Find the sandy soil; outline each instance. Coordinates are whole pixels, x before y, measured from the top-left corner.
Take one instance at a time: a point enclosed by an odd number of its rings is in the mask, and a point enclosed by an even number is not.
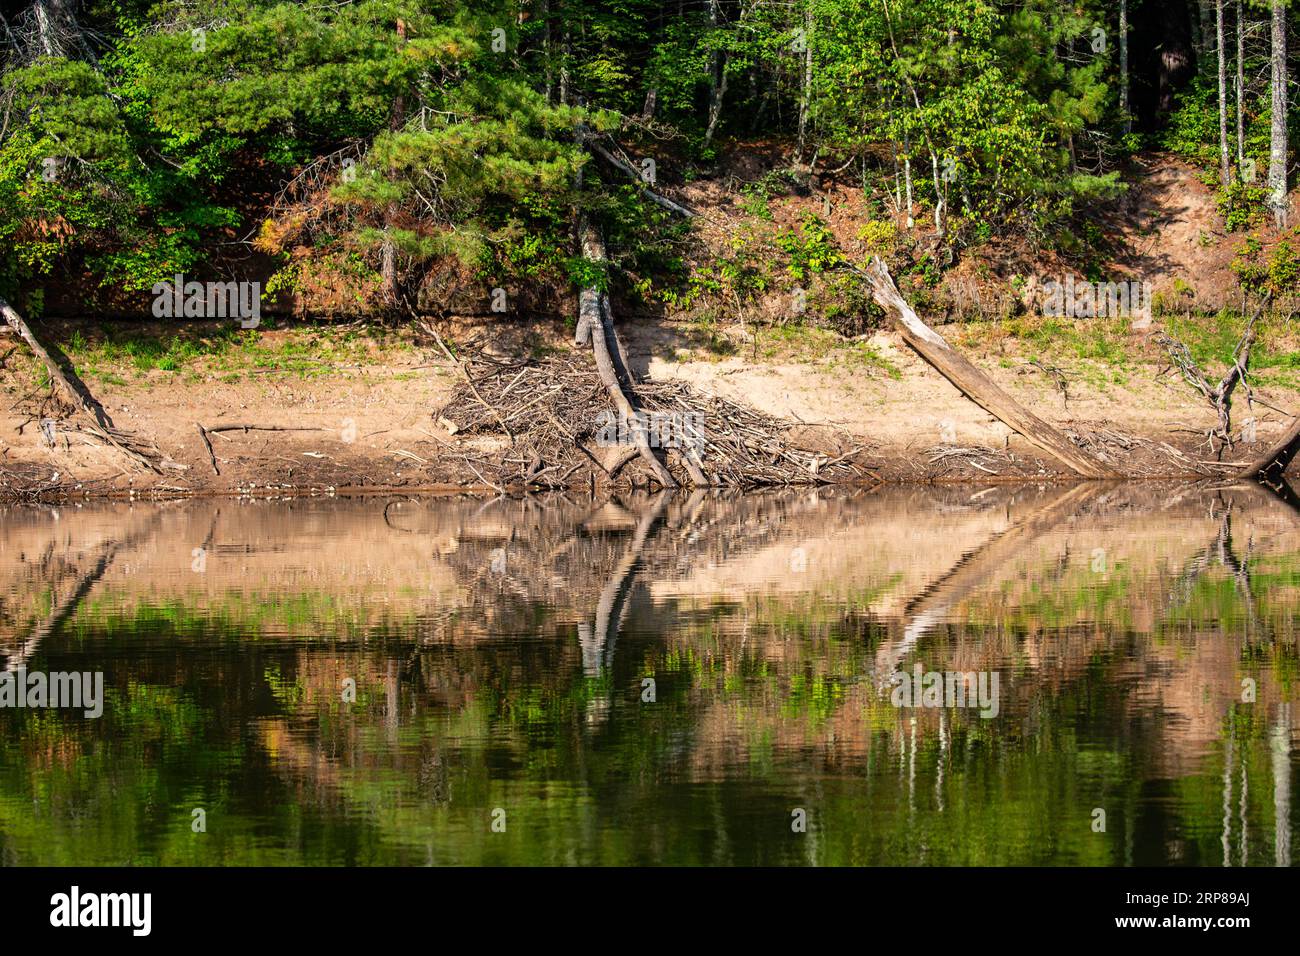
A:
[[[0,372],[6,398],[0,411],[0,466],[13,482],[54,484],[74,495],[112,493],[269,493],[367,488],[437,489],[481,484],[446,452],[493,442],[450,434],[436,423],[459,374],[431,350],[403,350],[398,360],[379,355],[357,367],[316,370],[311,376],[269,368],[229,381],[198,363],[180,372],[149,371],[111,382],[89,381],[117,427],[154,444],[173,464],[157,475],[134,466],[119,452],[60,423],[52,448],[42,439],[40,393],[33,395],[34,366],[15,351]],[[887,479],[920,481],[997,476],[1033,478],[1061,474],[1056,466],[974,404],[887,332],[844,345],[794,338],[766,355],[739,328],[725,333],[726,355],[718,357],[718,342],[703,348],[692,326],[640,323],[624,330],[630,359],[649,379],[682,379],[704,394],[719,394],[805,426],[801,441],[839,453],[858,447],[866,467]],[[1049,421],[1104,441],[1097,448],[1127,472],[1150,475],[1184,472],[1187,461],[1210,461],[1202,433],[1213,424],[1209,409],[1186,385],[1155,362],[1130,369],[1121,385],[1071,368],[1067,392],[1004,339],[999,350],[967,353],[1006,389]],[[567,348],[565,331],[553,323],[510,327],[496,343],[505,353],[514,350],[521,332],[554,348]],[[1227,457],[1244,459],[1282,431],[1285,416],[1257,404],[1256,443],[1238,445]],[[249,424],[251,430],[212,433],[215,469],[196,425]],[[1297,396],[1261,389],[1259,397],[1281,409],[1300,405]],[[266,332],[268,339],[290,340],[302,331]],[[870,348],[870,361],[854,364],[861,345]],[[463,338],[484,332],[463,327],[453,332]],[[1179,449],[1187,460],[1172,456],[1165,446]]]

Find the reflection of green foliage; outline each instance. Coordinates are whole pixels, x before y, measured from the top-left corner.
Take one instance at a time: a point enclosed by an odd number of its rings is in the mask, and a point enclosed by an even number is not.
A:
[[[362,628],[359,594],[348,590],[161,595],[134,606],[113,590],[97,591],[65,628],[42,643],[40,666],[66,667],[70,656],[107,662],[108,701],[100,721],[63,711],[0,711],[0,855],[20,863],[258,864],[499,863],[1094,865],[1221,861],[1222,783],[1230,738],[1234,772],[1255,796],[1271,792],[1268,706],[1235,706],[1206,754],[1172,774],[1164,760],[1173,717],[1139,686],[1131,664],[1186,656],[1253,620],[1244,595],[1215,563],[1183,582],[1180,563],[1112,561],[1104,575],[1089,571],[1086,555],[1064,562],[1028,550],[921,636],[902,663],[939,667],[959,653],[993,649],[1001,663],[1003,714],[989,721],[969,711],[898,712],[875,687],[882,648],[899,639],[897,623],[870,610],[900,597],[909,576],[887,567],[825,590],[745,592],[727,597],[632,600],[608,667],[585,669],[572,616],[555,608],[525,604],[488,640],[466,626],[471,611],[448,609],[435,635],[404,601]],[[1254,634],[1228,672],[1269,678],[1270,703],[1295,687],[1300,555],[1268,552],[1250,557]],[[1248,863],[1272,862],[1273,804],[1264,796],[1247,803]],[[358,702],[342,704],[335,681],[341,673],[358,677]],[[790,834],[792,807],[806,808],[814,840]],[[1044,665],[1035,647],[1076,654],[1071,668]],[[208,834],[189,831],[194,807],[208,810]],[[1092,832],[1091,812],[1106,808],[1107,832]],[[507,813],[506,833],[490,832],[491,812]],[[655,678],[655,701],[641,699],[644,677]]]

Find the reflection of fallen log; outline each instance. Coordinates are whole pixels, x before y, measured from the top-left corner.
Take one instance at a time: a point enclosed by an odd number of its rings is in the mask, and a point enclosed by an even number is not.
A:
[[[613,651],[626,607],[626,600],[647,539],[655,524],[665,512],[670,499],[666,493],[660,492],[642,512],[624,555],[610,576],[600,595],[596,610],[594,633],[585,639],[580,631],[583,654],[584,670],[593,675],[612,661]]]
[[[963,555],[949,571],[931,584],[905,607],[903,615],[903,633],[897,642],[882,645],[877,653],[876,672],[878,685],[887,680],[930,628],[939,622],[963,598],[978,587],[987,584],[999,569],[1019,555],[1024,554],[1029,544],[1058,525],[1062,519],[1075,512],[1081,504],[1096,496],[1097,486],[1075,485],[1053,500],[988,540],[985,544]]]
[[[44,621],[27,636],[15,652],[6,654],[4,672],[11,672],[24,665],[42,642],[55,633],[72,617],[86,596],[104,575],[122,549],[131,547],[152,534],[157,525],[162,512],[154,511],[151,520],[145,528],[125,538],[106,542],[100,547],[92,565],[78,580],[76,584],[62,600],[58,601]]]
[[[1056,458],[1076,473],[1087,478],[1118,478],[1118,474],[1078,447],[1063,433],[1024,407],[926,325],[899,292],[885,264],[877,257],[867,271],[854,270],[867,279],[875,300],[895,321],[896,327],[907,343],[965,395],[1039,448]]]
[[[119,548],[119,542],[108,542],[100,550],[92,566],[79,580],[66,597],[57,603],[46,620],[28,635],[16,652],[6,655],[4,672],[12,672],[24,665],[44,639],[52,634],[70,618],[86,595],[103,575],[112,562]]]

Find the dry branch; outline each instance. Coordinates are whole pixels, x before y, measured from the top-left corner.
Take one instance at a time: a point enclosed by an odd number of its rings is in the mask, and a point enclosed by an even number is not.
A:
[[[641,195],[662,207],[676,214],[691,218],[699,216],[697,212],[662,195],[657,193],[646,186],[640,172],[598,143],[589,130],[579,129],[579,140],[587,147],[634,181]]]

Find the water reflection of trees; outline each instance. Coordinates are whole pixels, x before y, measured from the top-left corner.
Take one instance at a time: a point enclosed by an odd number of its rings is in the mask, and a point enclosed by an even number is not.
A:
[[[62,723],[55,752],[117,751],[126,769],[104,773],[147,803],[165,802],[195,776],[239,789],[254,775],[269,793],[318,821],[344,818],[388,841],[442,860],[438,840],[459,832],[461,854],[490,854],[457,814],[502,796],[583,833],[611,813],[652,827],[646,843],[670,855],[700,804],[671,796],[656,825],[645,822],[669,789],[709,786],[713,834],[689,852],[736,859],[761,814],[811,801],[861,838],[824,834],[798,851],[821,862],[876,860],[1132,862],[1174,852],[1187,860],[1289,858],[1292,715],[1286,702],[1295,665],[1296,520],[1248,490],[1169,493],[1166,489],[1050,488],[796,492],[759,498],[697,493],[689,497],[360,503],[327,520],[309,509],[306,522],[336,521],[379,578],[401,583],[385,613],[354,631],[303,602],[301,619],[258,619],[256,636],[236,619],[194,613],[182,626],[143,614],[159,597],[182,594],[189,579],[148,565],[149,537],[175,533],[134,515],[119,535],[62,563],[53,537],[37,560],[6,561],[6,649],[56,661],[77,659],[67,639],[127,641],[112,651],[116,689],[139,710],[177,708],[179,765],[159,775],[158,741],[130,723]],[[881,676],[917,661],[935,670],[1002,670],[1004,715],[988,723],[967,712],[894,710],[881,692]],[[275,517],[270,535],[195,506],[184,535],[256,560],[298,561],[297,520]],[[20,735],[0,757],[28,774],[5,778],[6,804],[66,758],[38,757],[36,738]],[[376,581],[309,562],[304,577],[340,604],[356,603]],[[1142,846],[1153,788],[1179,790],[1195,812],[1155,826],[1164,847]],[[113,591],[108,611],[77,611],[62,599],[24,609],[12,597],[42,580],[93,609],[96,588]],[[405,591],[416,554],[442,574],[436,595]],[[1112,840],[1090,840],[1087,813],[1098,804],[1112,807]],[[523,797],[527,784],[562,784],[572,801]],[[231,762],[213,777],[195,769],[215,747]],[[738,777],[763,784],[761,800],[727,792]],[[1242,677],[1259,679],[1259,703],[1239,705]],[[346,676],[358,681],[357,705],[341,706],[338,687]],[[656,679],[655,706],[641,702],[642,678]],[[1224,783],[1210,796],[1199,783],[1207,773]],[[1080,837],[1064,836],[1069,815],[1079,814]],[[1107,552],[1104,573],[1090,566],[1097,547]],[[813,792],[785,792],[794,780],[814,784]],[[149,702],[139,688],[173,689]],[[112,577],[120,559],[141,568]],[[132,588],[153,596],[133,605]]]

